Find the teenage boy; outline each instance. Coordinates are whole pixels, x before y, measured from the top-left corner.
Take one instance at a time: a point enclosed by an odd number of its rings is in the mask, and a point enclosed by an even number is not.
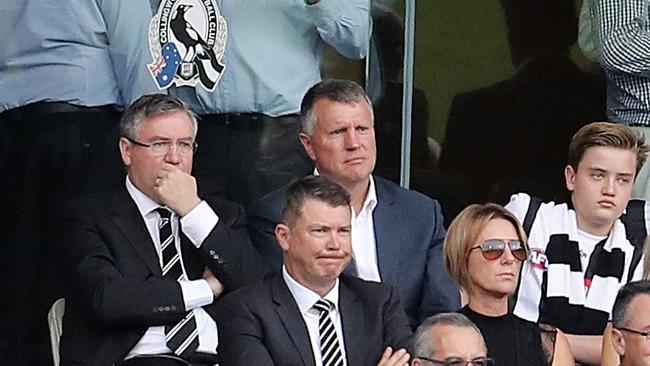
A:
[[[630,128],[619,124],[597,122],[585,126],[576,133],[571,141],[565,175],[566,185],[571,194],[570,202],[560,204],[552,202],[545,203],[524,193],[515,194],[507,206],[522,222],[529,236],[530,255],[522,270],[520,284],[513,313],[524,319],[552,324],[567,333],[574,357],[579,363],[598,364],[600,360],[602,334],[610,314],[618,289],[628,282],[640,278],[642,273],[640,264],[644,240],[650,226],[646,214],[650,208],[645,201],[630,200],[635,178],[645,161],[648,149],[643,138]]]

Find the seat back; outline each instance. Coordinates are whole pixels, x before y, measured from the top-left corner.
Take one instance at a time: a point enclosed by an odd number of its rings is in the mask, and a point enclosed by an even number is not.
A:
[[[63,317],[65,310],[65,299],[61,298],[55,301],[48,313],[48,325],[49,329],[52,353],[52,357],[54,366],[59,366],[60,359],[59,352],[59,345],[60,337],[62,333],[63,329]]]

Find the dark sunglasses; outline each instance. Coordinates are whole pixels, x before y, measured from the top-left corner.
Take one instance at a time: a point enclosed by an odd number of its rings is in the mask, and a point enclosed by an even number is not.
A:
[[[480,249],[483,257],[488,260],[495,260],[501,257],[505,250],[506,244],[507,244],[514,258],[520,261],[524,261],[527,257],[527,251],[522,240],[511,240],[507,241],[499,239],[489,239],[477,246],[471,248],[470,251]]]

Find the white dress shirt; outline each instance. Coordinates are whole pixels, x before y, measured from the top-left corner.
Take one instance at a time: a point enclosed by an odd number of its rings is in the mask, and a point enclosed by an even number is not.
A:
[[[357,277],[369,281],[381,282],[378,264],[373,215],[374,210],[377,205],[377,198],[375,184],[372,175],[369,175],[369,186],[367,194],[361,209],[358,214],[351,208],[351,229],[352,235],[351,239],[353,263],[349,264],[356,266]],[[320,175],[318,169],[314,168],[314,175]]]
[[[357,215],[353,208],[351,221],[352,233],[352,251],[354,262],[356,266],[357,276],[362,279],[369,281],[381,282],[381,278],[379,273],[373,216],[373,212],[377,204],[377,198],[374,180],[371,174],[369,178],[370,182],[367,194],[361,209]]]
[[[202,307],[211,304],[214,299],[213,291],[205,279],[179,281],[186,309],[194,311],[199,335],[199,345],[196,351],[215,354],[218,343],[217,325]],[[198,248],[216,225],[219,218],[206,202],[203,201],[179,220],[179,216],[173,212],[171,217],[172,231],[175,237],[175,245],[178,252],[182,256],[179,225],[187,238]],[[160,215],[154,210],[161,206],[147,196],[132,184],[127,176],[126,183],[127,190],[137,207],[146,224],[149,233],[159,257],[159,262],[162,269],[162,258],[158,224]],[[171,353],[173,351],[166,346],[164,326],[151,326],[128,354],[126,359],[139,355]],[[186,274],[183,261],[181,261],[182,271]]]
[[[299,309],[302,317],[307,327],[314,356],[315,362],[315,366],[322,366],[322,357],[320,347],[319,320],[320,312],[312,307],[321,299],[320,295],[297,282],[287,271],[283,264],[282,271],[283,278]],[[334,286],[330,292],[322,298],[329,301],[335,305],[330,311],[329,315],[333,322],[336,332],[339,344],[343,357],[343,365],[347,366],[346,355],[339,305],[339,280],[337,279]]]

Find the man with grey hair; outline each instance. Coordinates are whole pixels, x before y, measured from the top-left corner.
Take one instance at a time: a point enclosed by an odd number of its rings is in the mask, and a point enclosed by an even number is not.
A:
[[[648,310],[650,307],[650,281],[644,280],[629,283],[622,287],[619,291],[613,307],[612,316],[612,341],[614,348],[620,357],[620,366],[633,366],[650,365],[650,313]]]
[[[61,364],[122,365],[212,365],[216,363],[216,350],[218,343],[217,326],[212,314],[215,299],[223,293],[253,281],[260,262],[246,234],[242,208],[237,205],[220,199],[202,200],[198,193],[195,179],[191,174],[197,127],[196,117],[179,99],[162,94],[142,96],[126,109],[120,124],[121,134],[119,145],[122,160],[127,171],[124,188],[116,192],[81,197],[64,209],[60,226],[60,263],[67,281],[64,327],[61,343]]]
[[[487,348],[481,333],[475,324],[465,316],[459,313],[441,313],[426,319],[416,330],[414,338],[414,348],[415,356],[412,362],[413,366],[427,365],[431,363],[448,366],[465,365],[470,363],[474,366],[490,366],[494,364],[493,360],[487,357]]]
[[[376,151],[373,110],[371,103],[362,87],[352,81],[340,80],[325,80],[311,87],[303,98],[300,113],[303,131],[299,136],[305,150],[316,166],[316,174],[322,175],[343,187],[351,195],[352,217],[352,263],[346,272],[367,280],[385,283],[396,287],[413,329],[426,317],[440,312],[457,310],[460,306],[459,292],[445,271],[442,259],[442,242],[445,233],[440,205],[434,200],[371,174],[376,163]],[[280,221],[284,188],[264,197],[249,209],[249,233],[254,244],[274,270],[280,270],[283,256],[274,235],[274,228]]]

